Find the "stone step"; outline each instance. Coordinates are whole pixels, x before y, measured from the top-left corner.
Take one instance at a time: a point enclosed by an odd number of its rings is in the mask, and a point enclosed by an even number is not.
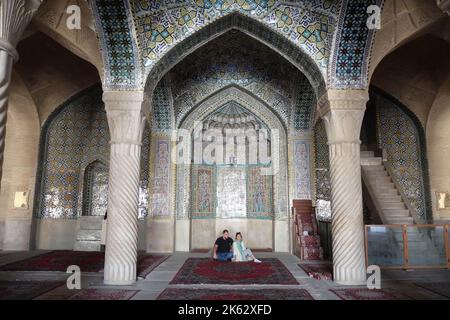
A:
[[[101,239],[101,230],[79,230],[77,233],[76,240],[79,241],[100,241]]]
[[[372,179],[369,183],[375,188],[383,189],[394,189],[396,190],[395,186],[393,183],[386,180],[384,181],[380,180],[376,180]]]
[[[408,243],[410,243],[421,242],[430,244],[429,242],[429,238],[427,237],[423,234],[419,232],[418,233],[414,233],[408,232]],[[402,228],[398,228],[397,227],[396,232],[392,233],[394,234],[394,237],[397,242],[402,242],[403,240]]]
[[[377,159],[379,165],[367,166],[362,166],[364,173],[369,180],[369,183],[372,187],[375,193],[375,196],[380,204],[383,216],[388,224],[413,224],[414,222],[396,187],[384,166],[381,158],[372,157],[370,160]],[[402,240],[402,232],[401,228],[394,229],[394,236],[398,241]],[[369,152],[364,154],[369,156]]]
[[[392,182],[385,180],[373,180],[370,182],[375,188],[380,187],[378,188],[389,189],[394,189],[396,190],[395,184]]]
[[[398,191],[396,189],[388,187],[384,188],[380,187],[376,187],[375,190],[376,195],[381,198],[384,196],[390,197],[392,196],[396,196],[398,195]]]
[[[380,191],[381,194],[386,194],[387,192],[391,192],[394,196],[398,195],[398,192],[393,183],[383,182],[370,182],[370,183],[375,190],[376,191]]]
[[[381,206],[382,210],[406,210],[406,207],[404,203],[402,202],[381,202]]]
[[[366,177],[370,180],[380,178],[389,178],[390,180],[390,176],[388,175],[386,171],[382,172],[365,171],[364,173]]]
[[[100,241],[77,241],[74,248],[75,251],[99,251],[101,250],[101,246]]]
[[[375,155],[373,151],[361,151],[360,154],[361,154],[361,158],[371,158],[375,157]]]
[[[405,209],[383,209],[383,213],[385,217],[395,216],[396,217],[409,217],[410,215],[409,210]]]
[[[370,176],[370,181],[373,185],[374,183],[378,184],[382,184],[384,183],[388,184],[392,183],[392,180],[390,176],[386,175],[378,175],[376,176]]]
[[[374,167],[369,166],[363,167],[365,166],[362,166],[362,170],[364,171],[366,175],[370,177],[382,175],[383,176],[388,175],[387,171],[383,168],[385,167],[378,168],[378,165],[376,168],[378,169],[374,170],[373,169]]]
[[[376,165],[374,166],[363,166],[363,170],[367,172],[386,172],[384,166],[382,165]]]
[[[395,184],[394,186],[391,182],[378,180],[373,180],[369,182],[372,187],[376,189],[387,190],[385,189],[393,190],[395,195],[396,191]]]
[[[385,217],[386,220],[388,224],[413,224],[413,218],[411,217],[398,217],[392,216],[394,217]]]
[[[378,166],[382,164],[382,158],[361,158],[360,161],[361,161],[361,165],[365,167],[368,166]]]
[[[393,195],[388,194],[384,195],[379,195],[379,197],[378,197],[381,203],[392,203],[403,202],[401,196],[399,195]],[[397,191],[396,192],[397,194]]]

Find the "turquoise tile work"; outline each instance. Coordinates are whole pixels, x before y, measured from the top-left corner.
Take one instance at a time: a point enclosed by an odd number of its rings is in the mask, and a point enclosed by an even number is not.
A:
[[[314,130],[314,137],[315,159],[314,165],[315,165],[316,207],[317,218],[321,221],[331,221],[331,186],[329,170],[330,170],[329,155],[329,149],[327,137],[324,122],[320,119],[316,124]]]
[[[220,18],[233,12],[238,12],[251,17],[271,27],[274,31],[278,32],[307,52],[321,68],[326,68],[329,59],[332,37],[336,20],[336,14],[340,8],[340,0],[331,1],[292,1],[287,4],[283,1],[269,0],[201,0],[179,1],[146,1],[134,0],[130,3],[134,13],[134,19],[145,66],[151,66],[166,52],[174,45],[203,27]]]
[[[102,88],[97,85],[80,93],[66,102],[50,115],[43,128],[41,136],[40,157],[36,192],[38,201],[35,207],[35,216],[39,218],[58,218],[75,219],[82,214],[83,208],[91,208],[89,204],[82,203],[83,187],[91,174],[90,165],[99,162],[106,168],[101,171],[107,171],[108,167],[110,148],[109,142],[110,138],[107,119],[102,98]],[[141,218],[147,215],[148,197],[149,151],[149,131],[147,127],[144,134],[142,151],[140,189],[139,214]],[[98,204],[104,207],[107,200],[107,192],[96,194]],[[106,176],[101,179],[92,179],[103,183]],[[84,195],[89,195],[86,189]]]
[[[431,211],[426,152],[425,137],[423,133],[423,129],[417,118],[409,110],[393,99],[376,90],[372,92],[371,97],[376,105],[379,146],[386,151],[388,160],[393,170],[394,175],[402,190],[418,213],[422,220],[421,222],[427,222],[428,217],[431,217]]]

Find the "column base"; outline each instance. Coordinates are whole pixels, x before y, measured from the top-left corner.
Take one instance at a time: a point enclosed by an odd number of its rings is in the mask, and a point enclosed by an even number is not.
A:
[[[335,280],[334,282],[337,284],[347,286],[360,286],[367,285],[367,281],[363,280],[365,281],[358,280],[360,281],[346,280]]]
[[[104,284],[107,285],[114,285],[121,286],[132,285],[136,283],[137,281],[136,279],[132,280],[108,280],[104,279]]]

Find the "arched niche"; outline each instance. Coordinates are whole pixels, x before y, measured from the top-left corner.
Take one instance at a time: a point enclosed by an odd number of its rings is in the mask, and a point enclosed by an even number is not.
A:
[[[287,152],[287,138],[286,129],[280,120],[270,109],[266,104],[238,87],[233,86],[215,93],[196,106],[181,122],[177,132],[184,135],[183,139],[190,139],[197,123],[224,106],[228,102],[232,101],[254,114],[259,119],[266,124],[268,128],[278,134],[277,141],[272,141],[272,153],[278,157],[278,164],[277,173],[273,177],[273,201],[274,215],[272,220],[262,227],[263,233],[270,233],[274,236],[263,240],[268,244],[263,244],[267,248],[272,248],[276,251],[289,251],[289,243],[288,187]],[[192,164],[182,164],[178,160],[176,174],[176,237],[175,246],[177,251],[188,251],[196,245],[190,235],[207,226],[199,224],[193,225],[190,213]],[[209,228],[213,233],[206,238],[216,237],[216,230],[220,229],[224,221],[220,221],[214,228]],[[191,148],[184,148],[183,153],[183,159],[192,159]],[[262,221],[258,221],[251,227],[247,225],[242,227],[258,229]],[[249,243],[257,243],[258,247],[262,245],[258,240],[249,238]],[[235,231],[232,227],[228,227],[231,231]],[[204,224],[211,224],[211,221]]]
[[[98,84],[76,94],[61,105],[48,117],[41,130],[40,145],[35,191],[34,216],[33,226],[35,235],[37,249],[73,249],[77,222],[83,211],[83,198],[86,174],[90,164],[96,161],[102,162],[105,167],[109,170],[110,138],[108,123],[102,97],[102,88]],[[148,208],[149,156],[150,135],[148,126],[146,126],[142,143],[140,178],[139,220],[143,220],[147,215]]]
[[[103,216],[107,210],[108,198],[107,199],[108,191],[108,168],[102,161],[94,160],[85,167],[83,171],[82,206],[82,216]]]

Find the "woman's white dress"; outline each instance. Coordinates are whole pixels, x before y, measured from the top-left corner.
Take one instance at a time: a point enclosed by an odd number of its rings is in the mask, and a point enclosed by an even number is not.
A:
[[[238,241],[234,241],[233,244],[233,255],[234,261],[239,262],[251,261],[253,255],[250,249],[246,248],[244,243],[245,242],[241,241],[241,251],[239,248],[239,243]]]

